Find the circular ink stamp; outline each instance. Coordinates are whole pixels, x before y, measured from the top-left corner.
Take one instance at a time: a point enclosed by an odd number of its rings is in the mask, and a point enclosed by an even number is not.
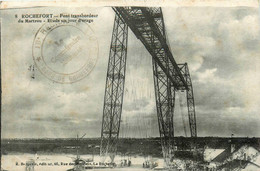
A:
[[[97,60],[98,54],[98,42],[93,31],[88,24],[84,23],[46,23],[40,28],[36,34],[33,42],[33,46],[32,50],[34,62],[39,70],[44,76],[53,81],[59,83],[71,83],[76,82],[82,79],[88,75],[92,71],[95,66]]]

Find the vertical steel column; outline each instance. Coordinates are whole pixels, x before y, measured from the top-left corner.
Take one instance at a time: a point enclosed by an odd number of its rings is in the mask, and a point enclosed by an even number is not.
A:
[[[189,71],[188,66],[189,65],[185,64],[185,74],[186,80],[188,87],[188,89],[186,89],[187,103],[188,110],[189,122],[190,127],[191,137],[197,137],[197,134],[196,119],[195,106],[194,99],[192,83]]]
[[[169,164],[170,160],[173,156],[173,146],[174,134],[173,119],[174,109],[175,93],[174,88],[172,88],[167,77],[164,73],[160,71],[160,67],[153,61],[154,85],[155,87],[156,104],[158,121],[159,126],[159,130],[161,141],[163,155],[166,163]]]
[[[127,54],[127,48],[128,28],[127,24],[116,15],[115,17],[111,43],[110,50],[108,65],[107,75],[106,82],[104,103],[102,123],[101,140],[100,155],[104,157],[108,155],[110,156],[112,162],[113,162],[117,149],[117,145],[119,133],[121,116],[122,110],[123,98],[125,78],[126,62]]]
[[[188,86],[188,89],[184,87],[180,90],[185,90],[186,92],[187,102],[188,112],[189,122],[191,137],[197,137],[196,117],[195,108],[195,107],[193,91],[192,83],[188,67],[187,63],[183,64],[178,64],[179,67],[182,74],[183,75]]]
[[[169,166],[171,160],[173,156],[174,134],[173,119],[175,99],[175,91],[170,79],[165,73],[159,66],[157,62],[153,58],[153,69],[154,81],[157,113],[159,128],[159,130],[161,141],[163,156],[167,166]],[[156,16],[158,16],[154,18],[156,25],[166,40],[164,23],[161,8],[150,8],[150,12]],[[173,69],[170,66],[171,61],[165,52],[161,49],[154,47],[153,49],[156,54],[160,53],[166,60],[166,68],[168,72]],[[150,44],[157,44],[152,38],[153,42]]]

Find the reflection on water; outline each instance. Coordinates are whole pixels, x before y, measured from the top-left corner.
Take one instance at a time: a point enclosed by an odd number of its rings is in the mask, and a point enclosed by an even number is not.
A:
[[[74,155],[62,154],[43,155],[23,154],[10,154],[6,155],[2,155],[2,168],[9,171],[65,171],[69,169],[73,168],[74,163],[73,162]],[[111,169],[106,168],[105,170],[122,171],[140,171],[149,170],[151,169],[143,168],[143,164],[146,160],[145,161],[144,157],[136,156],[138,157],[131,157],[131,167],[119,168],[115,168]],[[163,159],[155,158],[151,159],[159,165],[159,166],[163,166]],[[115,163],[116,163],[118,167],[120,167],[120,164],[123,158],[119,156],[118,155],[115,159]],[[82,155],[81,158],[86,159],[90,158],[93,156],[87,155]],[[95,156],[94,161],[96,162],[100,162],[100,158],[99,156]],[[104,169],[93,169],[96,170],[102,170],[104,171]]]

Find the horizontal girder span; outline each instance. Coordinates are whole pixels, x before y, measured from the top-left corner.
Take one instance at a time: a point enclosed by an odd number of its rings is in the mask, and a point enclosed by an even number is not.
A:
[[[159,18],[162,17],[161,13],[157,13],[157,11],[153,8],[131,7],[114,7],[114,11],[123,19],[136,36],[144,45],[155,61],[165,74],[170,80],[175,88],[178,89],[184,86],[187,90],[188,88],[187,84],[183,76],[179,70],[178,66],[174,59],[169,47],[166,42],[166,38],[163,33],[164,30],[159,28],[156,22],[155,18]],[[159,74],[161,73],[156,73]]]

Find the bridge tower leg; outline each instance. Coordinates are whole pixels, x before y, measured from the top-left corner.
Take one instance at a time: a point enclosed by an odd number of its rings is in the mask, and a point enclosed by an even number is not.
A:
[[[157,113],[159,128],[159,132],[160,136],[163,155],[166,165],[169,167],[170,161],[173,157],[174,133],[174,129],[173,120],[175,100],[175,89],[171,82],[169,78],[153,58],[153,68],[154,82],[156,102]],[[158,17],[154,17],[155,22],[161,33],[164,37],[166,39],[164,22],[162,13],[161,8],[152,8],[153,12]],[[154,53],[158,54],[163,58],[165,58],[167,72],[173,71],[170,64],[171,62],[169,58],[163,49],[157,48],[155,39],[153,39],[151,39],[155,41],[151,43],[154,44]]]
[[[185,70],[186,74],[185,76],[188,87],[187,91],[186,89],[187,103],[188,111],[189,123],[190,127],[191,137],[197,137],[197,133],[196,120],[195,105],[194,101],[194,97],[192,83],[189,71],[188,66],[189,65],[185,64],[186,65]]]
[[[158,121],[161,143],[163,155],[166,164],[168,167],[171,159],[172,159],[173,155],[174,136],[173,117],[174,112],[175,96],[175,92],[174,88],[169,81],[167,77],[164,73],[160,71],[160,67],[153,61],[154,81],[155,88],[156,104]]]
[[[189,122],[191,137],[195,137],[196,139],[197,135],[196,118],[195,108],[194,97],[192,83],[188,67],[187,63],[183,64],[178,64],[179,67],[182,74],[183,75],[188,86],[188,89],[185,89],[186,93],[187,100],[188,114]]]
[[[103,157],[110,156],[112,163],[116,154],[120,125],[122,109],[125,78],[127,51],[128,28],[127,24],[116,15],[115,17],[111,42],[110,49],[108,65],[106,82],[104,102],[102,123],[101,138],[100,154],[102,158]]]

